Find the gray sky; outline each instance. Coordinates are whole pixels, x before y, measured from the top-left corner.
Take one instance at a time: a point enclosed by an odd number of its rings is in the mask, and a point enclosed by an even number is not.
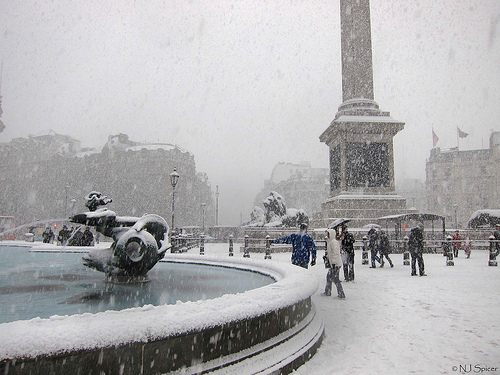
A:
[[[244,220],[248,220],[254,198],[278,161],[297,163],[303,160],[311,161],[314,167],[328,167],[328,147],[319,141],[319,136],[328,126],[341,103],[340,20],[338,1],[247,0],[219,1],[86,1],[74,0],[36,1],[0,0],[0,57],[3,61],[2,91],[5,129],[0,135],[0,143],[49,129],[81,139],[83,147],[102,147],[109,134],[126,133],[135,141],[174,143],[194,153],[198,171],[207,172],[213,188],[220,186],[220,224],[238,224],[242,211]],[[425,179],[425,161],[432,146],[431,128],[439,137],[438,147],[456,147],[456,126],[471,135],[460,141],[460,149],[487,148],[491,131],[500,129],[500,0],[416,0],[411,2],[371,0],[375,100],[396,119],[406,122],[405,129],[394,138],[396,179],[407,177]]]

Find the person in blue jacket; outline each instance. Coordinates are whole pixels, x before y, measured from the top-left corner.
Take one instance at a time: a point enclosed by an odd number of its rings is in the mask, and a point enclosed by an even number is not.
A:
[[[297,265],[304,268],[308,268],[310,257],[311,259],[311,266],[314,266],[316,263],[316,247],[314,241],[311,236],[307,234],[307,224],[303,223],[300,226],[300,232],[291,234],[291,235],[274,240],[274,243],[279,244],[292,244],[292,256],[291,258],[292,264]]]

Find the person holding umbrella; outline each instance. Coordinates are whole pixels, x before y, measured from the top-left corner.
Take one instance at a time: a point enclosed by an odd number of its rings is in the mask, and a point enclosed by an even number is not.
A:
[[[370,250],[371,258],[371,264],[370,268],[376,268],[375,261],[376,261],[380,264],[382,264],[380,258],[377,254],[379,253],[380,247],[380,240],[378,231],[374,228],[371,228],[368,232],[369,240],[369,244],[368,246]]]
[[[343,237],[341,245],[343,266],[344,274],[344,278],[346,282],[354,281],[354,256],[355,258],[354,246],[355,240],[353,235],[349,232],[347,227],[344,222],[342,225],[342,235]]]
[[[326,250],[324,258],[325,266],[328,270],[326,277],[325,291],[321,294],[324,296],[331,296],[332,282],[336,285],[338,296],[341,299],[345,299],[345,294],[341,283],[339,277],[340,268],[342,267],[341,250],[341,245],[344,235],[340,232],[339,227],[341,223],[334,222],[334,227],[326,230]]]

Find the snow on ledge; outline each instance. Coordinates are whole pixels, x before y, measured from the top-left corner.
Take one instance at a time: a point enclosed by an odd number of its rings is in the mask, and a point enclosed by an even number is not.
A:
[[[291,305],[314,294],[318,287],[316,279],[311,277],[307,270],[288,264],[266,260],[262,260],[181,254],[167,254],[164,259],[169,261],[198,263],[216,265],[223,265],[266,274],[274,278],[276,282],[269,285],[242,293],[224,295],[215,299],[192,302],[179,302],[175,305],[164,305],[158,306],[148,305],[116,311],[108,311],[94,314],[90,313],[60,316],[56,315],[46,319],[37,318],[0,324],[0,360],[16,358],[34,358],[41,355],[51,355],[76,350],[86,350],[130,343],[150,341],[195,330],[202,330],[229,322],[250,318]]]
[[[401,123],[401,121],[395,120],[393,117],[389,116],[366,116],[358,115],[360,116],[348,115],[342,115],[337,118],[334,122],[345,122],[368,123]]]
[[[329,202],[339,200],[399,200],[404,199],[400,195],[394,194],[342,194],[332,197],[328,198],[326,202]]]

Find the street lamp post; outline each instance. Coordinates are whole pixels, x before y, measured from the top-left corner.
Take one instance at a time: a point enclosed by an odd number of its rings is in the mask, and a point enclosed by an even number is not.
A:
[[[76,203],[76,199],[75,198],[71,198],[73,199],[70,199],[71,205],[71,215],[75,214],[74,213],[74,208]]]
[[[459,228],[458,227],[457,218],[457,214],[458,204],[454,204],[453,207],[454,207],[455,219],[455,229]]]
[[[172,218],[171,222],[172,228],[172,233],[174,230],[174,226],[175,206],[175,189],[180,176],[177,172],[175,167],[174,170],[170,175],[170,180],[173,191],[172,194]]]
[[[215,192],[216,200],[216,210],[215,225],[218,226],[218,211],[219,199],[219,195],[218,184],[216,187],[216,194]]]
[[[68,186],[63,187],[65,188],[65,206],[64,210],[65,212],[65,216],[64,214],[65,219],[67,218],[67,214],[68,200],[68,190],[70,187]]]
[[[205,231],[205,208],[206,204],[204,203],[201,204],[202,212],[202,232],[204,235]]]

